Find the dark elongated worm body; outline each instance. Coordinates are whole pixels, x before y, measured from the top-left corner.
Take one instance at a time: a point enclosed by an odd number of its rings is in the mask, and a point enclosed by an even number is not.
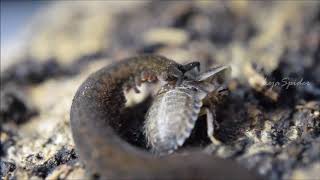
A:
[[[118,122],[126,102],[123,90],[124,85],[135,83],[134,80],[139,79],[144,82],[145,72],[151,80],[155,77],[164,77],[165,80],[179,79],[181,66],[173,61],[161,56],[146,55],[126,59],[114,65],[105,67],[89,76],[87,80],[80,86],[73,100],[70,117],[72,133],[80,158],[91,173],[97,174],[103,179],[199,179],[259,179],[253,174],[233,161],[218,158],[197,152],[191,153],[186,156],[178,155],[172,155],[159,158],[154,157],[148,152],[131,145],[119,137],[111,125]]]

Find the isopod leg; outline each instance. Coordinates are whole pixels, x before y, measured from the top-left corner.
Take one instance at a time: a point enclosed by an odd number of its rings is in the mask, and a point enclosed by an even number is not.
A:
[[[215,90],[217,94],[218,93],[220,96],[224,96],[228,94],[228,90],[226,86],[225,85],[221,85],[220,87]]]
[[[215,113],[208,108],[206,106],[205,111],[206,109],[207,123],[207,134],[211,141],[214,145],[218,145],[222,143],[213,136],[214,132],[214,124],[216,124],[216,118]]]

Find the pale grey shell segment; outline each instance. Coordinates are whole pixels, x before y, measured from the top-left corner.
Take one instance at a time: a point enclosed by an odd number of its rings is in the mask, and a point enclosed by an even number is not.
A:
[[[190,135],[193,128],[198,117],[202,103],[203,99],[208,93],[188,84],[184,84],[184,85],[177,87],[157,96],[149,110],[146,117],[145,128],[145,132],[148,143],[151,147],[153,151],[159,154],[163,154],[170,153],[178,147],[181,146]]]

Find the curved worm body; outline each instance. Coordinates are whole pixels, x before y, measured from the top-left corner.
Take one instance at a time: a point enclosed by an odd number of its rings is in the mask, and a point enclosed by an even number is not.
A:
[[[130,85],[139,81],[154,80],[154,77],[165,77],[168,81],[174,77],[179,78],[179,68],[181,66],[173,61],[161,56],[146,55],[130,58],[113,65],[105,67],[89,76],[87,80],[80,86],[73,100],[70,115],[72,133],[80,158],[91,173],[99,175],[103,179],[193,179],[236,179],[240,177],[244,179],[257,179],[257,177],[244,168],[232,161],[218,158],[198,153],[191,153],[187,156],[172,155],[160,158],[153,157],[150,153],[135,147],[126,142],[117,135],[111,125],[117,123],[121,117],[121,112],[125,105],[125,97],[123,91],[125,85]],[[144,78],[147,72],[149,78]]]

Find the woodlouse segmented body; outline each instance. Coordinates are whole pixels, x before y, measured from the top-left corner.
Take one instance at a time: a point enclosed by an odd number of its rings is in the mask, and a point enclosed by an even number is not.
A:
[[[202,101],[206,98],[208,94],[220,88],[207,81],[209,79],[217,73],[228,68],[228,66],[222,66],[210,70],[204,73],[199,73],[192,77],[185,77],[181,84],[175,85],[167,84],[161,88],[146,116],[145,128],[145,132],[149,145],[156,154],[166,154],[172,152],[184,143],[186,139],[190,136],[201,109],[203,105]],[[211,133],[208,137],[213,137],[212,134],[213,131],[209,123],[213,123],[212,114],[207,114],[208,122],[208,134]]]

